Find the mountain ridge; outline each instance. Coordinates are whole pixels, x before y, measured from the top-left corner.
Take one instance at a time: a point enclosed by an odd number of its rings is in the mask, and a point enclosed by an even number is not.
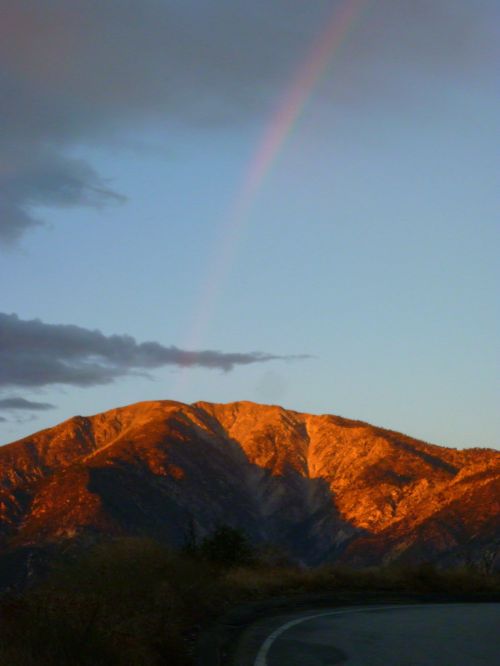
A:
[[[0,549],[31,548],[103,536],[144,534],[179,547],[189,522],[194,524],[201,538],[222,522],[243,528],[252,540],[276,542],[298,559],[313,564],[330,560],[363,566],[391,562],[437,561],[444,565],[491,560],[500,540],[500,453],[492,449],[456,449],[430,444],[387,429],[333,415],[314,415],[246,401],[221,404],[201,401],[188,405],[174,400],[140,402],[87,417],[79,415],[0,448]]]

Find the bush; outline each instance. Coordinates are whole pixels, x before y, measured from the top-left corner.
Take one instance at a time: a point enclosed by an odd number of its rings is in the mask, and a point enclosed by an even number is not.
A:
[[[217,527],[214,533],[203,540],[199,548],[199,555],[208,561],[226,567],[230,567],[253,564],[254,559],[254,550],[250,544],[245,534],[240,530],[224,525]]]
[[[218,584],[218,576],[208,564],[181,557],[151,541],[143,539],[121,539],[111,543],[101,544],[79,558],[68,562],[60,562],[44,583],[18,597],[0,600],[0,664],[26,666],[133,666],[137,664],[183,666],[189,663],[190,632],[219,608],[214,591]]]

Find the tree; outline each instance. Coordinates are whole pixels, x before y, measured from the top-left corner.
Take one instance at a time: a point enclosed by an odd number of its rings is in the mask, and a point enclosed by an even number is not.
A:
[[[186,555],[195,556],[197,555],[199,549],[199,545],[195,522],[191,514],[189,517],[187,526],[184,533],[184,538],[182,548],[182,552],[186,554]]]
[[[205,537],[200,546],[200,554],[209,561],[226,566],[232,566],[243,565],[252,563],[254,556],[254,550],[247,537],[243,531],[226,525],[221,525],[209,536]]]

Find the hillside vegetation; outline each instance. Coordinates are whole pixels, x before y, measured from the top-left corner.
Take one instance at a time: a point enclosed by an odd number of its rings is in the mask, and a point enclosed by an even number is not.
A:
[[[241,532],[223,527],[199,544],[187,541],[182,552],[171,551],[150,540],[125,538],[97,545],[85,553],[67,553],[58,560],[45,580],[20,594],[9,593],[0,598],[0,664],[22,666],[165,666],[187,666],[192,665],[196,639],[201,629],[237,604],[286,596],[293,598],[304,594],[329,593],[333,601],[359,600],[368,594],[371,601],[400,595],[437,593],[451,596],[491,598],[500,594],[500,576],[468,568],[440,572],[428,565],[412,568],[390,568],[356,571],[331,565],[308,569],[291,564],[284,553],[273,547],[254,550]]]

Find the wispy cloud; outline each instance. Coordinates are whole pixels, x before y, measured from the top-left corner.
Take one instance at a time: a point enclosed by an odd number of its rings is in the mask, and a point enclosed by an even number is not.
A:
[[[0,399],[0,411],[21,410],[44,411],[54,409],[56,406],[50,403],[34,401],[15,396],[11,397]]]
[[[109,0],[102,2],[83,0],[39,2],[34,0],[0,0],[0,242],[13,242],[42,221],[37,206],[96,206],[123,200],[91,166],[68,155],[81,144],[99,144],[119,135],[123,129],[166,119],[190,123],[243,122],[269,112],[270,105],[303,56],[332,8],[332,0],[253,0],[214,0],[208,3],[191,0]],[[498,4],[495,0],[420,0],[380,0],[367,4],[366,16],[346,44],[330,90],[335,100],[354,101],[364,108],[379,104],[430,99],[428,85],[441,86],[454,77],[465,77],[477,84],[479,68],[493,66],[493,30]]]
[[[21,320],[17,315],[0,313],[0,387],[42,387],[57,384],[85,387],[110,383],[120,377],[139,372],[145,374],[157,368],[169,365],[184,367],[194,366],[229,371],[238,366],[281,360],[290,360],[306,358],[306,356],[285,356],[261,352],[235,353],[212,350],[189,351],[151,341],[139,343],[129,335],[116,335],[106,336],[102,332],[73,325],[63,325],[47,324],[39,320]]]

